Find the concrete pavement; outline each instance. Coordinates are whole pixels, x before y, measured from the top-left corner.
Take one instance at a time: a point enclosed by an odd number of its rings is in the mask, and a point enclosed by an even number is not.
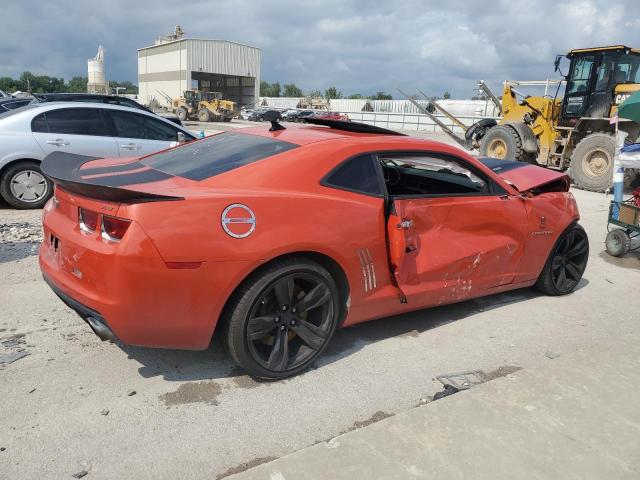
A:
[[[631,334],[614,343],[556,358],[539,367],[520,371],[410,410],[230,477],[235,480],[370,479],[442,478],[447,479],[599,479],[636,479],[640,478],[640,349],[638,329]]]

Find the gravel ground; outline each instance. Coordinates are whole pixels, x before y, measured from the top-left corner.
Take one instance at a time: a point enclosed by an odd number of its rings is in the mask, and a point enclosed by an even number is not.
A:
[[[42,229],[40,225],[40,212],[26,211],[28,212],[19,212],[16,216],[5,223],[0,223],[0,245],[2,245],[0,253],[0,262],[4,262],[13,261],[31,256],[37,254],[37,249],[42,239]]]
[[[533,290],[525,289],[444,307],[388,318],[339,331],[327,351],[311,371],[290,380],[258,384],[233,367],[216,341],[207,351],[196,352],[145,349],[100,342],[80,318],[61,303],[41,280],[36,255],[41,212],[14,210],[0,204],[0,419],[0,479],[73,478],[86,472],[85,478],[218,478],[333,437],[345,431],[414,407],[442,388],[434,377],[441,374],[479,369],[486,371],[541,366],[568,352],[605,345],[615,349],[615,340],[637,330],[640,308],[637,287],[640,258],[635,254],[617,260],[604,253],[605,225],[609,198],[600,194],[575,191],[591,243],[590,264],[575,294],[559,298],[543,297]]]

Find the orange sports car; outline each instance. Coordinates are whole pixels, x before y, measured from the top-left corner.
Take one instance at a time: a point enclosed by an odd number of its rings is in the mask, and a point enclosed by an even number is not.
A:
[[[350,122],[309,118],[311,125],[285,128],[274,121],[270,129],[263,126],[222,133],[138,159],[101,159],[53,152],[42,164],[42,171],[56,183],[55,194],[43,210],[44,238],[39,257],[42,274],[56,294],[83,317],[99,337],[141,346],[187,349],[206,349],[214,335],[222,335],[232,359],[255,377],[273,379],[291,376],[307,368],[321,353],[337,328],[392,315],[534,285],[549,296],[571,293],[581,279],[588,259],[588,238],[577,222],[580,217],[565,174],[525,163],[474,157],[448,145],[409,137],[381,128]]]

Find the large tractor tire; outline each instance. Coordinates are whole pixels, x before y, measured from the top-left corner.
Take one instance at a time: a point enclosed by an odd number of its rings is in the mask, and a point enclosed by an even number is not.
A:
[[[175,113],[178,118],[181,122],[187,120],[188,116],[188,112],[186,108],[182,107],[178,107],[177,109],[176,107]]]
[[[203,108],[198,111],[198,120],[201,122],[207,122],[211,121],[211,113],[208,109],[204,108]]]
[[[525,157],[521,139],[518,133],[512,128],[508,126],[500,125],[489,129],[482,139],[480,145],[480,156],[502,159],[522,161]]]
[[[613,161],[615,149],[615,140],[612,134],[602,132],[598,132],[587,135],[578,143],[571,156],[571,174],[574,184],[579,188],[590,191],[603,192],[612,187],[612,181]]]

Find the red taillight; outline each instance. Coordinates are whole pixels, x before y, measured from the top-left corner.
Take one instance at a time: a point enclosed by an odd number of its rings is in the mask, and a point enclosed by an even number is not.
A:
[[[102,215],[102,237],[107,240],[114,241],[120,241],[123,237],[130,225],[130,221],[112,216]]]
[[[83,231],[91,233],[95,232],[98,226],[98,213],[94,212],[81,208],[79,208],[78,211],[79,219],[79,223],[80,227]]]

